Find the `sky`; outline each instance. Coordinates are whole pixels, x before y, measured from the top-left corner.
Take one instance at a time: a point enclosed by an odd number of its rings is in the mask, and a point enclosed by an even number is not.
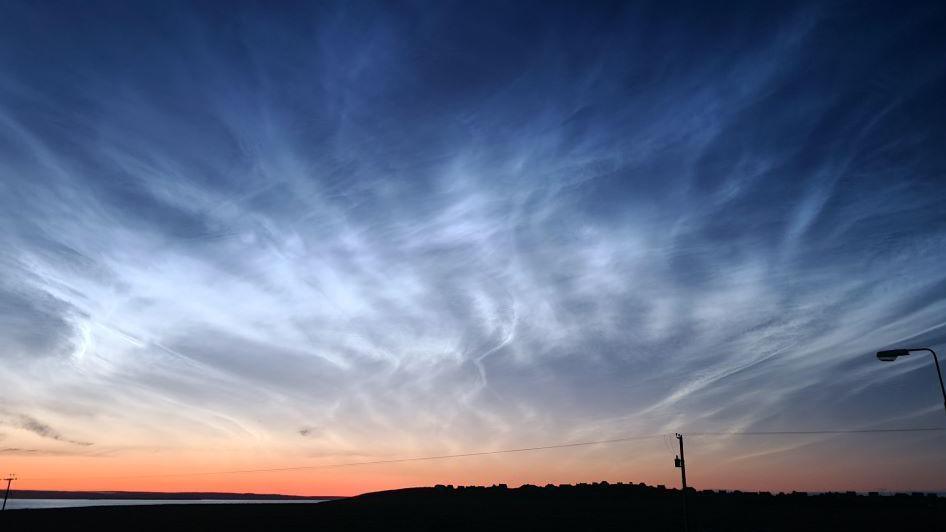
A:
[[[19,488],[255,491],[343,495],[411,485],[627,481],[678,486],[674,433],[946,427],[939,388],[929,355],[880,364],[873,352],[892,346],[946,347],[946,7],[939,3],[410,2],[4,2],[0,32],[0,471],[19,474]],[[698,488],[789,490],[946,490],[946,432],[687,437],[688,481]],[[647,436],[641,440],[532,452],[338,468],[203,475],[220,471],[305,467]]]

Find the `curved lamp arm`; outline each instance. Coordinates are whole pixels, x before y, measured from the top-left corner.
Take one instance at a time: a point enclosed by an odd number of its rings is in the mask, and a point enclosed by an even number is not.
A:
[[[942,393],[944,401],[944,408],[946,408],[946,386],[944,386],[944,382],[940,366],[937,355],[935,351],[929,348],[917,348],[915,349],[910,349],[910,351],[927,351],[932,355],[937,372]]]

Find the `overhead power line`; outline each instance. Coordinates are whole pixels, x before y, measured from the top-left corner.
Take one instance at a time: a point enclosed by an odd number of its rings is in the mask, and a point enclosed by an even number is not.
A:
[[[723,432],[687,432],[682,434],[688,436],[722,436],[726,435],[741,436],[789,435],[830,435],[853,434],[890,433],[929,432],[946,431],[946,427],[922,427],[920,428],[901,428],[879,429],[853,429],[831,430],[784,431],[745,431]]]
[[[666,434],[631,435],[618,438],[506,449],[426,456],[314,465],[271,468],[157,474],[89,477],[82,478],[99,480],[186,477],[313,470],[438,460],[549,450],[618,443],[658,438],[664,438]],[[862,429],[796,430],[788,431],[751,431],[683,432],[683,436],[768,436],[791,435],[833,435],[856,434],[940,432],[946,431],[946,427],[917,427],[911,428]],[[27,480],[63,480],[62,476],[49,478],[32,478]]]
[[[638,435],[604,440],[588,441],[530,447],[440,455],[378,460],[304,466],[235,470],[145,475],[97,477],[84,477],[82,478],[107,479],[153,478],[172,477],[204,476],[232,474],[275,472],[327,469],[357,466],[436,460],[469,457],[536,451],[625,442],[663,437],[661,433],[650,435]],[[53,480],[58,478],[33,478],[32,480]]]

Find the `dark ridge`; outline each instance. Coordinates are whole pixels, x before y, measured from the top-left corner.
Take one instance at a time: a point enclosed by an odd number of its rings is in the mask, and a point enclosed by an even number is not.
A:
[[[135,506],[9,511],[0,516],[5,529],[43,530],[56,528],[66,530],[311,530],[328,531],[376,530],[387,531],[508,530],[609,530],[683,531],[680,490],[638,484],[588,484],[509,488],[503,485],[488,487],[456,487],[413,488],[374,493],[317,504],[248,504]],[[817,494],[795,493],[783,494],[687,490],[690,513],[690,531],[766,531],[913,530],[946,531],[946,499],[931,494],[859,495],[852,492]]]

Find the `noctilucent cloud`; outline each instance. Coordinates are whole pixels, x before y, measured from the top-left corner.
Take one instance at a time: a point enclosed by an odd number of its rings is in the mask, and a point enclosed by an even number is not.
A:
[[[301,466],[461,453],[687,431],[764,431],[946,426],[932,361],[923,353],[886,365],[874,359],[876,349],[914,345],[946,349],[946,8],[940,3],[691,4],[575,2],[100,3],[4,2],[0,30],[0,467],[24,477],[20,487],[234,489],[343,494],[419,483],[641,481],[676,485],[672,451],[661,439],[512,455],[271,474],[90,481],[87,477]],[[946,490],[946,433],[927,434],[690,437],[687,470],[697,488]]]

